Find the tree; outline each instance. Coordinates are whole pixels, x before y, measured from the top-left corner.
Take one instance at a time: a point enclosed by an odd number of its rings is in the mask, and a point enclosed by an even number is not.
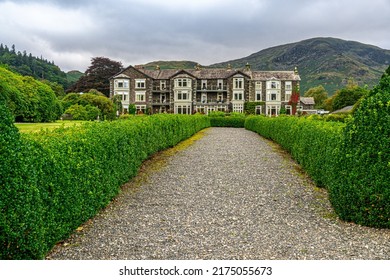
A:
[[[328,94],[325,89],[322,85],[319,85],[319,86],[311,88],[307,91],[304,94],[305,97],[313,97],[315,101],[315,108],[318,109],[323,109],[324,107],[324,101],[328,98]]]
[[[365,88],[360,87],[356,85],[348,85],[347,87],[339,90],[335,93],[332,104],[332,109],[333,111],[338,110],[347,106],[351,106],[355,104],[355,103],[359,101],[359,99],[368,94],[368,90]]]
[[[123,69],[122,63],[114,61],[104,57],[96,57],[91,59],[91,64],[85,73],[73,86],[69,88],[68,92],[86,92],[92,89],[95,89],[101,92],[109,98],[110,90],[109,78],[116,74]]]
[[[300,96],[299,89],[298,85],[297,87],[295,87],[290,98],[290,100],[288,104],[291,105],[292,109],[291,115],[295,115],[297,111],[297,106],[299,102]]]

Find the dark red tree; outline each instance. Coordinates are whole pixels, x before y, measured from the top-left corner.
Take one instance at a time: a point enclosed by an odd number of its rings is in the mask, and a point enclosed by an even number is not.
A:
[[[91,59],[91,66],[86,70],[85,75],[80,78],[76,83],[67,90],[67,92],[87,92],[92,89],[96,89],[104,94],[109,97],[110,86],[109,83],[109,78],[116,74],[124,68],[121,62],[114,61],[104,57],[96,57]]]

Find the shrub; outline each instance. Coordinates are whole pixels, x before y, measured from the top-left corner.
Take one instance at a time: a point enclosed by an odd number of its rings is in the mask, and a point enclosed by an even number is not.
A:
[[[285,116],[280,116],[276,118],[271,118],[262,116],[252,117],[247,118],[245,124],[245,128],[256,132],[263,136],[276,142],[289,152],[292,156],[306,171],[316,183],[318,186],[327,187],[334,176],[334,168],[335,154],[339,149],[342,139],[342,130],[345,124],[334,122],[326,122],[315,120]]]
[[[1,143],[0,180],[1,184],[0,197],[0,259],[41,259],[55,243],[65,238],[82,223],[92,217],[119,192],[120,186],[136,174],[143,160],[158,151],[175,145],[203,128],[210,126],[210,120],[205,116],[162,115],[109,122],[91,122],[77,127],[61,128],[55,130],[20,136],[12,123],[12,119],[4,107],[0,107],[1,132],[9,136],[0,139]]]
[[[336,211],[342,219],[369,226],[390,228],[390,107],[390,73],[386,73],[382,78],[379,85],[370,92],[369,96],[363,99],[353,115],[353,119],[348,122],[344,133],[345,137],[345,141],[340,150],[337,167],[339,174],[331,185],[330,190],[330,199]]]
[[[233,127],[240,128],[244,127],[245,119],[245,117],[237,117],[231,116],[227,116],[225,117],[210,117],[210,123],[212,127]]]

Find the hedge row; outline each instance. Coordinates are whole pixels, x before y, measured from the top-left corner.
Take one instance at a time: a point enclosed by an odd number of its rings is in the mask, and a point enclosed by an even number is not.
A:
[[[223,117],[219,116],[212,117],[214,116],[208,118],[210,118],[210,123],[212,127],[230,127],[243,128],[245,123],[245,117],[237,116],[227,116]]]
[[[344,133],[344,142],[340,150],[340,156],[338,157],[337,168],[338,174],[330,186],[330,198],[335,209],[338,214],[342,219],[369,226],[377,227],[390,228],[390,66],[383,76],[378,86],[373,89],[366,98],[362,100],[353,115],[353,119],[347,123]]]
[[[82,223],[92,217],[118,193],[120,186],[136,174],[142,162],[155,152],[173,146],[204,128],[210,126],[210,121],[206,116],[160,115],[113,122],[91,123],[82,126],[60,129],[35,135],[20,135],[12,123],[12,119],[4,106],[0,105],[1,152],[0,157],[0,247],[0,259],[42,259],[55,243],[65,238]]]
[[[328,122],[312,120],[304,118],[300,118],[284,116],[280,116],[276,118],[272,118],[261,116],[256,117],[248,117],[245,123],[245,128],[256,132],[263,136],[276,142],[289,152],[292,156],[306,171],[318,186],[328,186],[334,175],[334,162],[342,141],[342,130],[345,125],[337,122]]]
[[[372,227],[390,228],[390,66],[379,83],[360,103],[351,117],[347,119],[345,124],[338,122],[327,122],[310,118],[280,117],[276,118],[258,117],[250,117],[246,119],[245,127],[277,142],[295,158],[319,186],[324,186],[329,189],[330,200],[336,212],[341,219]]]

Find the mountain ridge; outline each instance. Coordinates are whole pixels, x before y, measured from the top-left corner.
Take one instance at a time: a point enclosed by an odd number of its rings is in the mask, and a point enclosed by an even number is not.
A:
[[[390,64],[390,50],[383,49],[376,46],[358,42],[329,37],[317,37],[296,42],[270,47],[251,54],[245,57],[212,64],[208,66],[203,66],[208,68],[225,67],[229,64],[234,68],[239,69],[244,67],[248,62],[253,70],[275,71],[292,70],[297,66],[301,77],[301,95],[310,88],[320,85],[324,86],[329,95],[333,95],[335,91],[344,87],[351,78],[361,86],[365,86],[372,87],[377,84],[381,76]],[[159,61],[146,64],[147,67],[160,64],[164,66],[160,69],[173,68],[183,68],[176,66],[185,65],[196,65],[196,62],[188,61],[177,61],[172,65],[167,62]]]

